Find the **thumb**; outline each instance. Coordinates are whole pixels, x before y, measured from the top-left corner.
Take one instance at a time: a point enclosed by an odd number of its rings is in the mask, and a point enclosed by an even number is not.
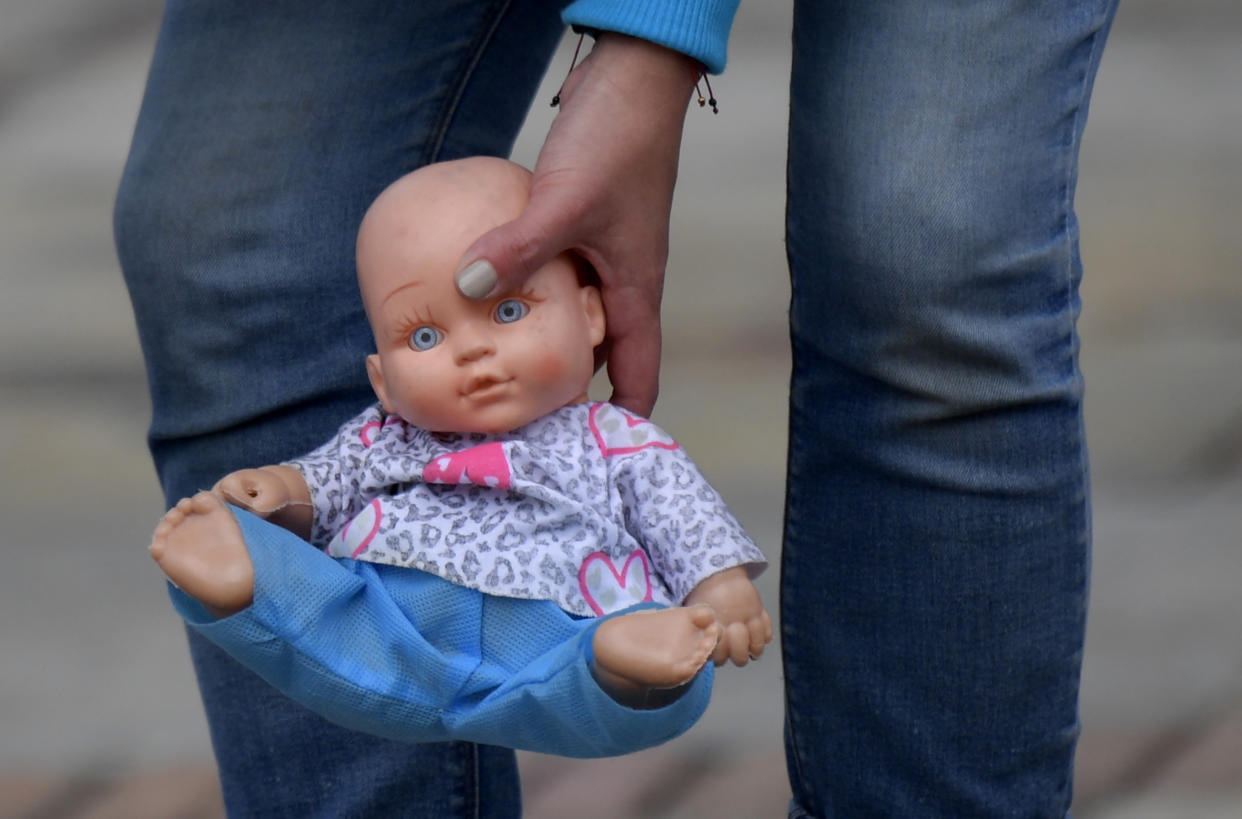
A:
[[[570,246],[566,231],[556,229],[554,220],[544,217],[532,200],[523,213],[513,220],[498,226],[477,239],[463,254],[455,278],[456,285],[460,293],[470,299],[483,299],[494,293],[515,291],[534,273],[550,260]]]

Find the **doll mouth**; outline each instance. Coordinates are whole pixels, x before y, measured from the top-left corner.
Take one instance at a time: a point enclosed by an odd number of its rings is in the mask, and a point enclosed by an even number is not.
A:
[[[463,397],[479,400],[498,396],[512,379],[488,375],[481,375],[468,379],[462,391]]]

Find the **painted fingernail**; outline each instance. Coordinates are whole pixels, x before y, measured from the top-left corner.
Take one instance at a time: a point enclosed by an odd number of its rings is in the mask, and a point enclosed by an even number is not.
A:
[[[456,274],[456,284],[459,291],[466,297],[472,299],[482,299],[489,295],[495,287],[498,281],[498,275],[494,267],[486,260],[480,259],[467,266]]]

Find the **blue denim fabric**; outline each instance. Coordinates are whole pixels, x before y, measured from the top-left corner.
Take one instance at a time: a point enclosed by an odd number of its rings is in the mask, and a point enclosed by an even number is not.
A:
[[[416,2],[300,0],[168,2],[115,212],[116,245],[138,322],[155,407],[149,442],[168,501],[207,487],[228,470],[287,459],[327,440],[339,424],[373,400],[361,361],[373,346],[357,292],[352,256],[356,229],[366,206],[386,184],[423,163],[474,154],[507,155],[562,30],[559,0],[423,0]],[[192,634],[190,641],[230,814],[241,816],[513,816],[519,813],[516,767],[511,751],[466,744],[406,745],[357,734],[329,724],[282,697],[207,642]]]
[[[794,796],[791,817],[1065,816],[1069,806],[1089,568],[1089,506],[1076,335],[1080,265],[1073,203],[1077,157],[1091,86],[1114,9],[1114,1],[961,3],[911,2],[799,2],[795,12],[786,242],[792,278],[791,338],[794,359],[781,608],[787,703],[787,751]]]

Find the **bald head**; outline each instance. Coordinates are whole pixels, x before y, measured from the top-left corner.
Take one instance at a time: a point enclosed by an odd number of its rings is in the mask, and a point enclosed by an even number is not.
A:
[[[452,276],[465,250],[482,234],[519,216],[529,197],[531,175],[525,168],[506,160],[490,157],[476,157],[430,165],[403,176],[383,191],[367,211],[359,231],[356,250],[359,282],[366,311],[373,319],[380,300],[409,277],[434,275]]]
[[[453,276],[464,252],[483,233],[520,215],[528,200],[531,175],[521,167],[500,159],[476,158],[428,166],[401,178],[379,196],[364,218],[358,237],[357,264],[361,292],[376,342],[376,353],[367,357],[367,372],[384,409],[430,431],[493,432],[515,429],[565,405],[585,401],[594,366],[594,349],[601,343],[606,327],[599,289],[583,282],[576,259],[566,252],[550,260],[526,279],[519,293],[495,293],[483,299],[469,299],[458,290]]]

